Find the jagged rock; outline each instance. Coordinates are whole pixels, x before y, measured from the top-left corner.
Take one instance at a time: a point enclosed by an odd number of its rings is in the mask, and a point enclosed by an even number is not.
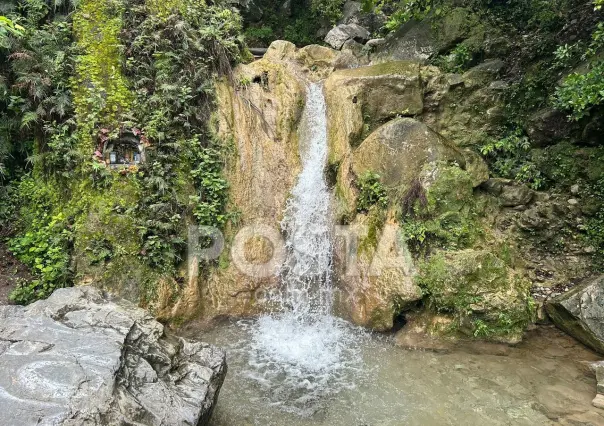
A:
[[[465,160],[465,170],[471,175],[473,182],[473,186],[477,187],[489,180],[490,172],[487,164],[483,158],[479,154],[469,149],[465,149],[463,153]]]
[[[361,13],[362,8],[362,4],[360,2],[352,1],[348,1],[343,5],[342,17],[339,23],[343,24],[356,23],[358,24],[358,17]]]
[[[369,40],[370,36],[369,31],[357,24],[341,24],[334,27],[326,36],[324,41],[335,49],[340,50],[345,42],[352,39],[358,42],[364,43]]]
[[[125,301],[111,301],[98,290],[89,286],[58,290],[48,299],[26,307],[8,306],[0,307],[0,405],[0,425],[97,425],[120,424],[155,425],[207,425],[226,372],[225,353],[212,346],[166,335],[163,326],[144,311]]]
[[[604,354],[604,275],[599,276],[588,280],[568,292],[550,300],[546,306],[547,312],[554,323],[561,329],[586,345],[600,353]]]
[[[358,177],[368,171],[377,172],[381,177],[384,184],[389,187],[408,186],[420,173],[426,163],[456,161],[463,165],[465,164],[462,153],[443,138],[424,124],[412,118],[403,117],[393,120],[379,128],[364,141],[354,153],[353,170]]]
[[[372,32],[378,31],[383,26],[387,19],[384,13],[374,11],[367,13],[362,10],[362,5],[360,2],[352,1],[347,1],[343,7],[342,17],[338,22],[338,24],[358,24]]]
[[[252,0],[232,0],[231,3],[241,10],[242,16],[247,20],[253,22],[259,22],[264,15],[263,9],[259,2]]]
[[[531,142],[534,147],[544,147],[555,143],[568,136],[570,132],[571,127],[563,112],[548,108],[539,111],[535,113],[529,118],[526,126],[526,130]]]
[[[380,38],[376,39],[372,39],[370,40],[365,44],[365,48],[368,50],[374,50],[383,45],[386,41],[384,38]]]
[[[529,204],[533,200],[535,193],[525,185],[512,180],[499,178],[494,178],[489,180],[482,185],[482,188],[492,195],[499,197],[499,198],[503,207],[516,207]]]
[[[435,38],[432,29],[428,23],[411,20],[394,33],[389,35],[386,39],[384,43],[377,47],[375,54],[372,57],[372,61],[377,63],[382,62],[404,60],[409,60],[425,62],[438,51]]]
[[[505,63],[499,59],[491,59],[476,66],[465,72],[463,75],[464,84],[466,88],[473,88],[485,86],[498,77],[505,66]]]

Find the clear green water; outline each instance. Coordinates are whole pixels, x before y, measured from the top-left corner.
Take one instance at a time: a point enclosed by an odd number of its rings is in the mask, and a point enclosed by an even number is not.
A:
[[[596,355],[552,327],[541,327],[529,333],[524,342],[514,348],[486,345],[470,345],[455,352],[442,354],[430,352],[405,350],[394,346],[392,337],[358,333],[353,352],[360,354],[362,364],[347,370],[344,387],[341,379],[334,385],[338,393],[323,389],[309,398],[307,412],[300,414],[301,394],[289,392],[284,386],[291,386],[291,377],[271,375],[271,383],[263,383],[254,376],[266,366],[253,365],[253,323],[226,322],[208,331],[201,331],[193,325],[182,331],[185,336],[199,338],[225,348],[228,354],[229,371],[212,420],[211,426],[270,425],[391,426],[398,425],[604,425],[604,412],[591,406],[596,387],[595,378],[586,363],[599,359]],[[289,413],[291,406],[297,414]]]

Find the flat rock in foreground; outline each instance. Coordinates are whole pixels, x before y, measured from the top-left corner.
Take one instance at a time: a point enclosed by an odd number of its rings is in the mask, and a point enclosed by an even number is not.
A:
[[[123,301],[111,301],[98,290],[89,286],[58,290],[47,300],[38,302],[28,307],[0,306],[0,425],[97,425],[120,424],[155,425],[205,425],[208,421],[226,373],[225,353],[209,345],[166,335],[163,326],[143,310]]]

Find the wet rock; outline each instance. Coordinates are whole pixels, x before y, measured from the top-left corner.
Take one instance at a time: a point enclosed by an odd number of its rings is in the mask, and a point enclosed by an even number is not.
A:
[[[547,304],[546,309],[554,324],[581,342],[600,353],[604,353],[604,274],[595,278],[590,279],[568,292],[550,300]]]
[[[304,106],[305,92],[300,76],[292,69],[296,62],[315,65],[329,60],[328,54],[334,50],[318,46],[297,50],[292,43],[279,41],[272,43],[264,59],[245,65],[238,66],[234,71],[233,82],[246,81],[251,82],[242,88],[232,87],[226,80],[217,84],[217,127],[219,136],[232,141],[237,153],[228,161],[225,173],[230,185],[230,197],[234,208],[240,212],[241,227],[262,222],[272,225],[280,222],[291,190],[299,173],[300,165],[297,130]],[[262,304],[257,302],[255,298],[257,291],[276,285],[278,278],[271,276],[250,278],[238,269],[232,261],[226,268],[216,268],[204,284],[204,294],[199,291],[199,284],[196,280],[191,286],[191,296],[187,301],[187,306],[197,311],[203,302],[205,317],[212,318],[222,315],[251,315],[262,312]],[[235,235],[240,228],[232,230]]]
[[[44,424],[49,425],[101,425],[112,424],[179,425],[207,425],[226,372],[225,354],[213,346],[166,335],[162,326],[143,310],[123,301],[112,302],[97,289],[85,287],[58,290],[47,300],[25,307],[8,306],[0,308],[0,390],[0,425]]]
[[[369,31],[357,24],[340,24],[332,29],[325,37],[325,42],[335,49],[340,50],[345,42],[352,39],[353,40],[363,43],[369,40],[370,36]]]

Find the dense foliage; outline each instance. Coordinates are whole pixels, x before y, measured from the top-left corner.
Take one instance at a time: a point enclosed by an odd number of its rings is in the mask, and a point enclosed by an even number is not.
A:
[[[43,0],[18,1],[0,20],[0,161],[0,235],[11,234],[9,249],[31,268],[37,279],[18,287],[10,297],[19,304],[46,297],[56,288],[72,284],[82,265],[103,266],[124,256],[136,256],[153,271],[172,277],[184,257],[187,224],[223,226],[226,222],[227,183],[222,176],[222,160],[226,146],[212,136],[209,126],[213,95],[213,78],[230,74],[231,65],[242,58],[241,18],[229,8],[186,0],[163,2],[135,0],[114,0],[49,3]],[[135,135],[147,148],[146,163],[112,172],[101,159],[108,143],[121,137],[125,132]],[[125,235],[117,224],[129,224]],[[91,215],[101,222],[97,225],[90,221]]]

